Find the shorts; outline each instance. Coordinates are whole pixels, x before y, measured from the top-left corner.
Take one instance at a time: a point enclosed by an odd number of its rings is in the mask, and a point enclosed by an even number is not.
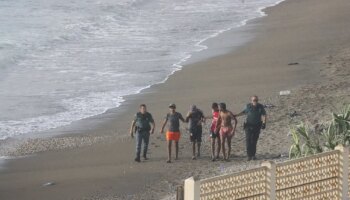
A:
[[[190,141],[193,142],[202,142],[202,128],[200,127],[198,128],[196,128],[190,129],[191,136],[190,137]]]
[[[220,136],[223,137],[231,137],[234,135],[232,134],[233,128],[231,127],[221,127],[220,130]]]
[[[169,141],[173,141],[171,140],[178,141],[179,141],[180,137],[180,132],[174,132],[168,131],[166,134],[166,140]]]
[[[215,131],[211,131],[210,133],[210,137],[214,139],[219,137],[219,133],[218,135]]]

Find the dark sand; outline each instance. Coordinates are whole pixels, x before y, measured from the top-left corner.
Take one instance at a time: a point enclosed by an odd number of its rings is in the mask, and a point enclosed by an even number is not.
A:
[[[342,104],[350,102],[349,92],[350,46],[350,0],[288,0],[275,7],[267,9],[268,16],[251,22],[241,30],[256,34],[254,39],[230,53],[185,66],[183,70],[176,72],[163,84],[156,85],[146,90],[140,95],[129,96],[120,108],[99,116],[79,122],[61,130],[67,133],[82,133],[71,137],[89,137],[104,136],[104,142],[97,142],[87,146],[81,145],[75,140],[67,139],[67,143],[74,143],[69,149],[62,150],[49,139],[36,142],[34,146],[29,142],[22,146],[22,154],[26,152],[44,151],[34,156],[13,160],[7,163],[6,168],[0,172],[0,199],[12,200],[33,199],[149,199],[172,198],[177,185],[185,178],[195,175],[206,177],[224,173],[246,169],[260,164],[263,159],[275,159],[281,155],[287,155],[289,147],[288,125],[307,118],[313,123],[327,119],[327,112],[336,108]],[[180,155],[180,160],[166,165],[166,152],[164,135],[159,134],[159,127],[167,111],[167,105],[171,102],[176,103],[179,111],[185,115],[191,104],[195,104],[206,113],[210,115],[210,106],[213,101],[225,102],[234,113],[240,112],[252,94],[258,94],[263,103],[272,103],[278,107],[268,110],[269,122],[259,142],[258,153],[259,161],[245,162],[245,152],[244,137],[241,126],[243,119],[239,118],[239,127],[233,143],[234,160],[228,163],[218,162],[213,163],[209,161],[209,139],[205,131],[203,156],[200,160],[192,161],[188,134],[183,130]],[[146,103],[158,126],[155,134],[151,139],[149,161],[141,163],[134,163],[134,141],[125,137],[128,133],[129,124],[140,103]],[[213,39],[207,43],[223,43],[234,38],[237,32],[233,30]],[[291,95],[282,97],[278,96],[279,90],[292,90]],[[298,118],[290,118],[287,114],[294,111],[301,113]],[[42,187],[47,181],[56,182],[54,186]],[[297,61],[299,65],[287,65]]]

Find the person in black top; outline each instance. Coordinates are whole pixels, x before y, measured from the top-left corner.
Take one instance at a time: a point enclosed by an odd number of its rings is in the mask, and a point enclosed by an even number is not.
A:
[[[197,153],[197,157],[200,157],[200,148],[202,140],[202,122],[204,122],[205,118],[203,112],[194,105],[193,106],[192,104],[191,109],[188,113],[186,118],[186,122],[191,122],[189,123],[190,139],[191,143],[192,141],[193,154],[192,159],[195,160],[196,158],[196,142],[198,150]]]
[[[263,105],[259,103],[258,102],[258,97],[256,96],[252,96],[251,99],[251,103],[247,104],[246,108],[240,113],[236,116],[247,115],[246,121],[244,125],[244,129],[246,134],[246,145],[247,149],[248,161],[257,159],[255,155],[256,155],[257,141],[258,141],[261,130],[261,129],[265,129],[266,125],[266,123],[267,115]]]
[[[148,112],[145,104],[141,104],[139,108],[139,112],[135,114],[135,117],[131,124],[130,133],[131,137],[134,138],[134,131],[136,134],[136,156],[135,161],[137,162],[141,162],[140,158],[142,141],[144,142],[143,157],[146,161],[147,159],[147,153],[149,141],[150,134],[154,134],[155,124],[152,115]]]
[[[169,107],[170,111],[166,116],[163,123],[160,133],[163,133],[164,131],[165,126],[168,124],[168,129],[166,135],[166,137],[168,145],[168,158],[167,163],[171,163],[171,153],[172,141],[175,141],[175,145],[176,153],[175,160],[179,159],[178,158],[179,144],[178,142],[180,138],[180,125],[179,121],[185,122],[185,120],[182,116],[181,113],[176,112],[176,105],[174,104],[170,104]]]

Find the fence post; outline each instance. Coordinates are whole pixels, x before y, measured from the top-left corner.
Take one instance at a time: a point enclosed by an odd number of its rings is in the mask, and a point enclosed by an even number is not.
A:
[[[185,180],[184,189],[184,200],[199,200],[200,198],[200,181],[195,180],[194,176]]]
[[[339,145],[334,149],[337,150],[340,152],[340,177],[341,195],[341,199],[344,200],[349,199],[348,195],[349,189],[349,185],[348,181],[349,175],[349,151],[348,147],[344,147],[343,145]]]
[[[275,200],[276,198],[276,164],[272,161],[265,161],[260,165],[267,167],[267,199],[271,200]]]
[[[177,187],[176,200],[184,200],[184,186],[182,185],[178,186]]]

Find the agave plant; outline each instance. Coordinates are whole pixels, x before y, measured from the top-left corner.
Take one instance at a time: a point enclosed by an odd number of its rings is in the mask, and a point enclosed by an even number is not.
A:
[[[333,130],[335,131],[337,135],[341,135],[343,140],[342,143],[342,144],[347,145],[350,143],[350,105],[348,105],[348,106],[341,110],[342,111],[338,114],[333,113],[333,119],[331,125],[332,127],[333,125]]]
[[[333,123],[331,123],[327,126],[329,127],[321,133],[322,137],[324,141],[324,148],[327,150],[331,150],[335,149],[336,146],[340,144],[344,144],[344,140],[345,140],[343,135],[341,135],[337,134],[337,130]]]
[[[329,122],[322,125],[326,127],[321,133],[321,138],[311,129],[309,125],[302,123],[299,125],[291,128],[293,143],[290,149],[290,158],[295,158],[314,154],[322,152],[324,150],[334,150],[335,147],[340,144],[347,146],[350,144],[350,105],[348,105],[338,114],[332,112],[333,119]],[[302,140],[303,144],[300,144]]]
[[[311,130],[309,125],[307,124],[302,123],[302,124],[298,126],[297,131],[299,134],[300,135],[303,137],[304,143],[302,147],[302,151],[304,156],[310,155],[322,152],[322,148],[320,144],[319,138],[314,134],[313,130]]]
[[[293,142],[292,146],[290,147],[289,156],[291,158],[297,158],[302,156],[302,149],[300,145],[300,139],[298,134],[296,130],[292,128],[291,131],[292,138]]]
[[[295,158],[304,156],[311,155],[322,152],[323,151],[319,138],[315,135],[314,131],[311,130],[307,124],[301,123],[301,124],[292,128],[291,127],[291,131],[293,142],[293,143],[290,149],[290,153],[289,154],[290,158]],[[303,144],[300,143],[303,142]]]

